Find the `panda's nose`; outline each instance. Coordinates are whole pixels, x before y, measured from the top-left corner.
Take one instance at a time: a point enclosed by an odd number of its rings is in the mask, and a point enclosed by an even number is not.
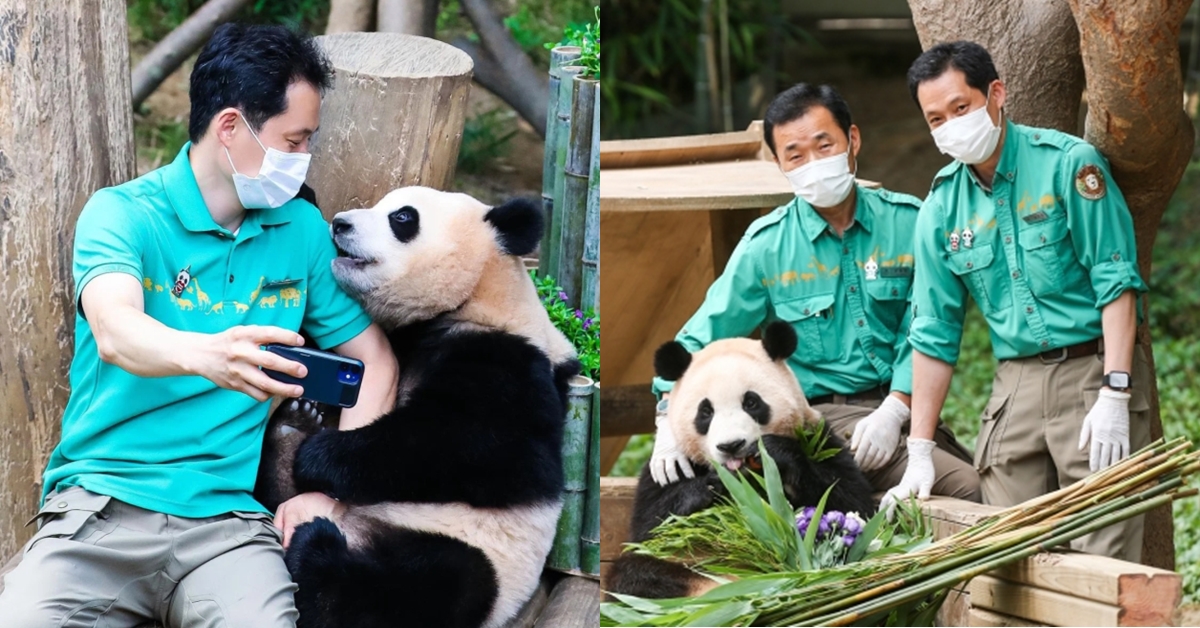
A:
[[[722,452],[731,455],[735,454],[743,448],[746,443],[745,439],[737,439],[739,440],[725,442],[717,445],[717,449]]]
[[[334,235],[339,235],[351,231],[353,227],[352,223],[348,220],[340,216],[335,216],[332,222],[332,230]]]

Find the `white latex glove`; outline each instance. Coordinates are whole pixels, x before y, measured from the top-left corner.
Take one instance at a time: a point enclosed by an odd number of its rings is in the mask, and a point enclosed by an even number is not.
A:
[[[881,500],[880,509],[886,511],[889,520],[897,503],[915,494],[920,499],[925,499],[930,496],[935,477],[935,472],[932,460],[932,452],[937,444],[933,440],[918,439],[909,437],[907,441],[908,460],[906,470],[899,484],[889,490]]]
[[[899,444],[902,424],[910,418],[910,409],[896,397],[889,395],[878,408],[856,425],[850,443],[851,450],[855,452],[855,461],[864,472],[880,468],[892,458]]]
[[[1079,450],[1084,452],[1090,440],[1089,466],[1092,473],[1114,464],[1130,454],[1129,429],[1129,413],[1128,408],[1130,394],[1107,389],[1100,389],[1097,401],[1085,417],[1081,431],[1079,443]]]
[[[679,450],[672,430],[666,420],[666,410],[657,412],[655,421],[656,427],[655,443],[650,463],[651,476],[658,485],[665,486],[680,479],[680,472],[688,478],[694,478],[694,471],[688,458]]]

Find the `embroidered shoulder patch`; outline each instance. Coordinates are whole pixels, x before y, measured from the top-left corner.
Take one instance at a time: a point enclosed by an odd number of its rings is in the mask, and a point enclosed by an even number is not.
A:
[[[1095,164],[1090,164],[1080,168],[1075,177],[1075,186],[1079,194],[1086,199],[1091,200],[1098,200],[1104,197],[1106,193],[1106,182],[1103,172]]]

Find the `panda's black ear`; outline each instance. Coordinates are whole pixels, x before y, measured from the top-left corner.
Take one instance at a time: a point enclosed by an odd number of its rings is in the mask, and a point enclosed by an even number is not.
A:
[[[795,331],[788,323],[780,321],[774,321],[767,326],[762,335],[762,342],[769,357],[774,361],[784,360],[791,356],[797,350],[798,340]]]
[[[676,341],[670,341],[662,345],[656,350],[654,358],[654,366],[656,374],[663,379],[669,381],[677,381],[683,374],[691,363],[692,356],[683,345]]]
[[[544,229],[544,214],[540,202],[525,198],[514,198],[490,209],[485,216],[485,220],[491,223],[496,229],[499,235],[499,243],[503,251],[508,255],[523,256],[532,253],[541,241]]]

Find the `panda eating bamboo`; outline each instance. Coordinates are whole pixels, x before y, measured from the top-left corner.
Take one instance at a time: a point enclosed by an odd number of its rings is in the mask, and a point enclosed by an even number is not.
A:
[[[661,487],[651,477],[648,466],[642,471],[637,488],[632,519],[631,541],[642,542],[652,535],[653,528],[671,515],[687,515],[712,507],[725,492],[713,464],[736,472],[755,465],[759,439],[779,468],[785,492],[793,507],[815,506],[831,485],[826,509],[871,515],[876,511],[871,486],[837,436],[830,432],[828,444],[841,450],[834,457],[817,462],[808,458],[796,437],[796,428],[819,421],[819,414],[809,406],[798,381],[785,361],[797,350],[797,336],[790,325],[776,321],[765,328],[761,342],[743,338],[719,340],[692,354],[674,340],[661,346],[655,354],[655,373],[675,383],[669,402],[667,419],[681,450],[692,463],[696,475]],[[713,587],[715,582],[681,565],[638,554],[625,553],[614,562],[606,584],[610,591],[647,598],[696,596]]]

